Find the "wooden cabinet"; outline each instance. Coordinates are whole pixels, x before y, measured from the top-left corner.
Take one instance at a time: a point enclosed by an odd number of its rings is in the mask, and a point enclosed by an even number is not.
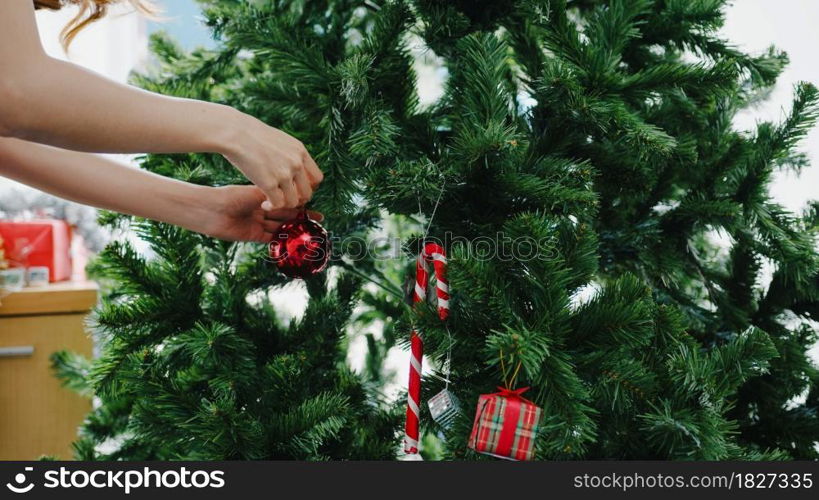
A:
[[[64,349],[74,351],[90,357],[92,353],[92,342],[85,327],[86,316],[97,300],[97,286],[92,283],[62,283],[13,293],[3,298],[0,307],[0,460],[32,460],[46,454],[68,460],[72,458],[71,444],[76,438],[78,427],[91,409],[91,401],[63,387],[51,371],[49,357],[53,352]]]

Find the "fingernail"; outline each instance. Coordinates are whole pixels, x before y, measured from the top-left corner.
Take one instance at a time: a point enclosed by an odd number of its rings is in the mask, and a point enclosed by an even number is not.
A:
[[[273,206],[271,202],[266,200],[261,204],[261,208],[266,211],[270,211],[273,210]]]

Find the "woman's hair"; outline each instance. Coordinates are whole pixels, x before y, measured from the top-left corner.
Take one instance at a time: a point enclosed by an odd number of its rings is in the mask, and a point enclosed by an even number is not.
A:
[[[137,11],[147,15],[151,15],[156,13],[156,9],[150,0],[34,0],[34,4],[36,9],[45,8],[53,10],[58,10],[68,4],[79,5],[79,12],[64,28],[61,33],[61,42],[66,49],[78,33],[90,24],[100,19],[106,15],[108,6],[114,4],[126,1],[132,5]]]

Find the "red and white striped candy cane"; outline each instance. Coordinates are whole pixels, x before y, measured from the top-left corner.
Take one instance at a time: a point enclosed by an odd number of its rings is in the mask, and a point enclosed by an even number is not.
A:
[[[426,300],[426,291],[429,278],[429,265],[433,264],[437,283],[437,303],[439,316],[442,321],[447,319],[449,308],[449,295],[448,284],[446,280],[446,267],[447,261],[444,249],[436,243],[427,243],[417,260],[415,289],[414,294],[414,304]],[[413,329],[411,336],[411,351],[406,420],[404,450],[406,454],[418,454],[420,400],[421,394],[421,380],[423,349],[423,341],[420,333]]]

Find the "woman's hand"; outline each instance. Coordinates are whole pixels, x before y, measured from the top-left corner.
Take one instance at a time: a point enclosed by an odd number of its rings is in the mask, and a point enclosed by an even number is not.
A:
[[[241,114],[238,121],[232,125],[233,130],[225,144],[223,155],[263,192],[266,198],[261,200],[265,210],[282,209],[290,209],[302,206],[311,198],[315,188],[323,179],[322,173],[302,143],[291,136],[248,115]]]
[[[61,197],[81,203],[168,223],[225,240],[268,242],[281,223],[295,217],[299,210],[294,208],[265,210],[260,206],[267,196],[257,187],[252,185],[212,187],[191,184],[120,164],[102,156],[63,150],[16,139],[0,138],[0,176],[5,176]],[[322,215],[311,211],[310,216],[317,220],[323,219]]]
[[[201,227],[194,223],[189,229],[217,238],[230,241],[242,241],[269,242],[282,223],[296,217],[300,209],[292,208],[265,210],[260,207],[266,196],[257,186],[225,186],[216,188],[207,188],[213,191],[202,198],[207,203]],[[310,211],[310,217],[318,221],[324,220],[320,213]]]

